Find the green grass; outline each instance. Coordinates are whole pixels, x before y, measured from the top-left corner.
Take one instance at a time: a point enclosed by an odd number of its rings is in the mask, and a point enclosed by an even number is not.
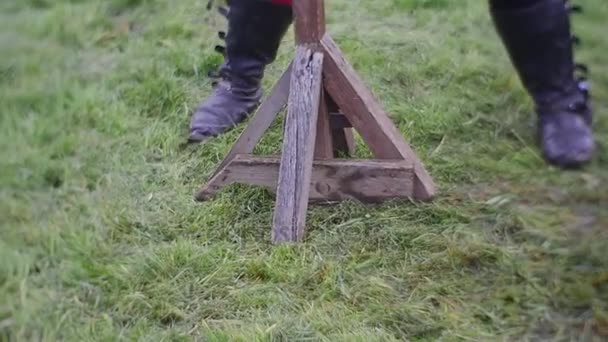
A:
[[[492,27],[485,1],[386,0],[382,1],[328,0],[328,29],[428,167],[440,187],[440,195],[432,204],[394,203],[368,207],[353,203],[310,208],[307,240],[301,245],[273,247],[269,242],[273,200],[264,190],[241,186],[228,187],[214,201],[196,205],[191,196],[206,180],[245,125],[199,148],[182,149],[191,110],[211,91],[206,73],[221,62],[214,50],[216,30],[225,27],[223,17],[205,10],[205,1],[129,0],[5,0],[0,3],[0,261],[0,341],[104,340],[301,341],[605,340],[608,336],[608,160],[602,148],[592,165],[580,172],[563,172],[544,165],[534,144],[534,116],[531,103],[521,86]],[[587,0],[585,15],[575,17],[574,27],[585,43],[577,52],[577,60],[591,65],[597,139],[604,147],[608,137],[608,42],[605,32],[608,4],[603,0]],[[275,82],[291,56],[293,40],[291,31],[264,82],[266,88]],[[257,150],[266,154],[279,152],[281,131],[278,122]]]

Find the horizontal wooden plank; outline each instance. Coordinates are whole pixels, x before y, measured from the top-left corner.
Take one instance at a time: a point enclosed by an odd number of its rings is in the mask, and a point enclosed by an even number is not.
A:
[[[402,160],[373,160],[333,159],[331,160],[317,160],[313,162],[313,168],[311,177],[309,198],[311,202],[337,202],[347,200],[354,200],[366,203],[378,203],[388,200],[413,198],[414,184],[414,166],[410,161]],[[263,187],[275,193],[279,173],[280,157],[260,157],[249,155],[237,155],[218,175],[211,180],[205,189],[198,194],[197,199],[202,201],[209,199],[223,187],[237,183]]]

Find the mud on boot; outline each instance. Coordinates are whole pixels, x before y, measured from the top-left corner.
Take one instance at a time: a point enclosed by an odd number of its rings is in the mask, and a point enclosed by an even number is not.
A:
[[[592,131],[592,111],[590,107],[588,86],[584,76],[576,76],[577,72],[587,73],[587,67],[573,62],[573,46],[579,40],[571,34],[569,13],[581,9],[570,5],[568,1],[560,0],[537,0],[527,7],[507,8],[498,5],[490,7],[494,23],[523,84],[534,100],[538,117],[537,135],[545,160],[551,164],[563,168],[579,167],[591,160],[595,147]],[[505,2],[496,1],[491,4],[499,4]]]
[[[228,27],[227,34],[220,32],[219,37],[226,40],[226,48],[219,46],[215,49],[224,55],[224,61],[217,72],[210,73],[210,77],[217,79],[213,84],[213,91],[198,107],[191,117],[189,143],[197,143],[214,136],[224,133],[241,122],[256,109],[263,95],[261,84],[266,66],[274,61],[281,41],[293,19],[291,6],[276,5],[266,1],[250,0],[230,0],[228,9],[221,8],[220,12],[228,18]]]

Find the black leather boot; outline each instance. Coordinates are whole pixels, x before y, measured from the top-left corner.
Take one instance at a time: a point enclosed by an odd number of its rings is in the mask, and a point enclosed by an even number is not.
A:
[[[219,46],[215,49],[224,54],[225,60],[217,72],[209,75],[220,80],[214,83],[214,92],[200,104],[191,118],[189,142],[193,143],[200,142],[210,137],[216,136],[230,129],[243,120],[256,109],[263,95],[261,87],[261,81],[264,75],[265,67],[274,61],[281,41],[293,19],[291,6],[274,5],[267,1],[251,0],[230,0],[228,9],[222,13],[228,18],[228,30],[226,35],[220,31],[220,38],[224,38],[226,42],[226,49]]]
[[[544,158],[550,163],[561,168],[578,167],[591,160],[595,147],[591,128],[592,122],[592,112],[588,102],[589,96],[587,83],[583,77],[576,77],[577,70],[586,74],[586,67],[573,63],[573,46],[576,41],[571,34],[569,13],[574,9],[565,0],[535,0],[531,6],[520,8],[505,8],[491,5],[491,13],[497,30],[505,46],[523,84],[534,100],[538,117],[538,136]]]

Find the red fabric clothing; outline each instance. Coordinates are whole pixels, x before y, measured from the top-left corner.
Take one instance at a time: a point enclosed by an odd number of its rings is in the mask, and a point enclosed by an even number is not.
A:
[[[282,5],[287,5],[291,6],[292,4],[292,0],[271,0],[272,3]]]

